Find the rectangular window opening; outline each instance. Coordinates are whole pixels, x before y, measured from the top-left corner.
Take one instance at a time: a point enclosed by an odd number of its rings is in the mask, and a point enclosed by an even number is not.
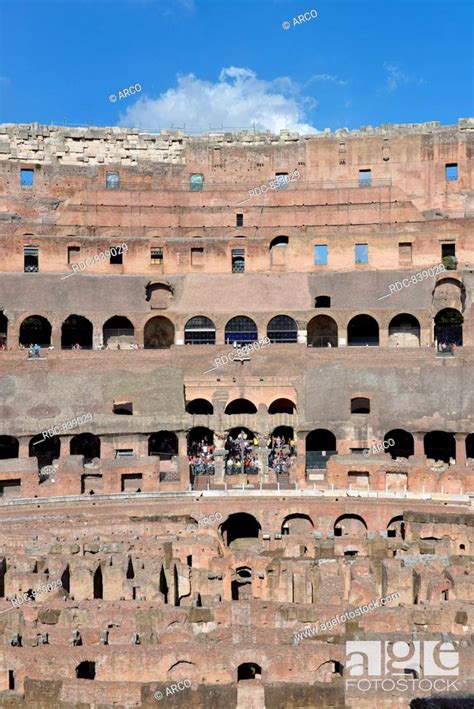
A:
[[[456,181],[458,178],[458,164],[456,163],[447,163],[445,166],[445,179],[449,181]]]
[[[202,266],[204,263],[204,247],[191,247],[191,266]]]
[[[111,250],[109,263],[112,265],[122,265],[123,263],[123,253],[121,248],[119,253],[119,248],[115,247],[109,247],[109,251],[113,248],[113,253]]]
[[[371,186],[372,182],[372,174],[371,169],[362,169],[360,170],[359,171],[359,186],[362,187],[366,187]]]
[[[412,242],[399,242],[399,264],[412,264]]]
[[[68,264],[72,264],[77,262],[77,257],[79,256],[80,252],[80,247],[76,246],[72,246],[68,247]]]
[[[128,449],[116,449],[115,452],[115,456],[116,458],[129,457],[133,457],[134,454],[133,449],[134,448],[130,449],[126,448]]]
[[[327,245],[326,244],[322,245],[314,245],[314,265],[327,265],[328,261],[328,256]]]
[[[24,272],[39,272],[39,247],[26,245],[24,247]]]
[[[289,182],[289,177],[288,172],[276,172],[275,175],[277,183],[276,188],[279,189],[284,189],[288,188]]]
[[[202,191],[204,183],[204,175],[200,173],[195,173],[190,175],[189,180],[189,185],[190,191]]]
[[[120,187],[120,177],[118,172],[107,172],[106,175],[106,188],[109,189],[119,189]]]
[[[32,187],[34,182],[34,169],[20,169],[20,183],[22,187]]]
[[[457,266],[456,249],[455,243],[445,243],[441,245],[442,264],[443,264],[447,270],[456,270]]]
[[[361,244],[355,244],[355,264],[368,264],[368,244],[365,243]]]
[[[150,258],[153,265],[161,265],[163,262],[163,249],[160,247],[154,247],[150,249]]]
[[[243,227],[244,223],[244,218],[243,214],[239,214],[241,213],[237,214],[236,215],[236,226],[239,227]]]
[[[243,249],[237,248],[232,250],[232,273],[241,273],[245,271],[245,250]]]

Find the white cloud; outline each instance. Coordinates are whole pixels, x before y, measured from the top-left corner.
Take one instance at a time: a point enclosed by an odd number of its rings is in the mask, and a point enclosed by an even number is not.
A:
[[[410,83],[423,84],[424,80],[415,76],[406,74],[396,65],[388,62],[384,62],[384,68],[386,71],[385,90],[387,93],[391,93],[399,88],[399,87]]]
[[[191,74],[177,77],[177,86],[166,91],[157,98],[143,96],[134,104],[127,108],[125,115],[121,116],[119,125],[155,131],[166,128],[186,126],[189,131],[207,131],[211,128],[255,128],[259,130],[269,130],[276,133],[283,129],[305,133],[314,133],[318,130],[308,122],[306,114],[318,104],[314,98],[302,95],[300,87],[287,77],[282,77],[269,81],[258,79],[255,71],[242,67],[228,67],[222,69],[217,82],[202,80]]]
[[[338,85],[346,85],[350,82],[347,80],[343,80],[336,76],[331,74],[318,74],[313,76],[306,82],[305,86],[313,82],[330,82],[334,83]]]

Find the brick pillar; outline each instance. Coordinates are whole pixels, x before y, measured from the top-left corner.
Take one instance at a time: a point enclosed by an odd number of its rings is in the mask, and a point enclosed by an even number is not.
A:
[[[424,457],[424,433],[420,432],[418,432],[414,434],[414,452],[415,456],[419,456]]]
[[[388,348],[389,344],[389,340],[388,327],[380,326],[379,329],[379,347]]]
[[[178,468],[180,480],[180,489],[184,490],[188,490],[190,481],[189,472],[189,464],[187,452],[187,431],[179,431],[178,434]]]
[[[290,483],[296,483],[301,488],[306,486],[306,463],[305,458],[306,448],[305,441],[307,432],[299,432],[296,436],[296,458],[290,473]]]
[[[455,436],[456,448],[456,452],[455,457],[457,466],[466,467],[466,434],[456,433]]]

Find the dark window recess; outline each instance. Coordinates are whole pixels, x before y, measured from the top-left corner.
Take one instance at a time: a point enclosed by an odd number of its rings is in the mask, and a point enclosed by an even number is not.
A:
[[[24,272],[39,272],[39,247],[24,246]]]
[[[76,257],[79,256],[80,252],[80,247],[76,246],[71,246],[73,247],[68,247],[68,264],[71,264],[76,263]]]
[[[447,163],[445,166],[445,179],[449,181],[456,181],[458,178],[458,164],[456,163]]]
[[[204,183],[204,178],[203,174],[196,173],[190,175],[189,180],[189,185],[190,191],[202,191]]]
[[[319,296],[315,298],[315,307],[318,308],[329,308],[331,305],[331,298],[328,296]]]
[[[366,187],[371,186],[372,182],[372,176],[371,169],[362,169],[364,170],[359,170],[359,186],[362,187]]]
[[[446,244],[442,244],[441,247],[442,264],[444,265],[447,270],[456,270],[457,264],[456,252],[456,248],[454,243],[448,243]]]
[[[114,404],[113,407],[113,412],[114,414],[123,415],[133,415],[133,404],[132,402],[128,402],[126,403],[122,403]]]
[[[359,397],[351,399],[351,414],[370,414],[370,400],[365,397]]]
[[[107,172],[106,177],[106,188],[109,189],[119,189],[120,187],[120,177],[118,172]]]
[[[191,247],[191,266],[200,266],[204,265],[204,247]]]
[[[161,248],[155,248],[155,247],[150,249],[150,256],[152,264],[162,264],[163,262],[163,249]]]
[[[115,453],[116,453],[115,457],[117,458],[128,457],[133,457],[134,453],[133,454],[133,449],[116,449]]]
[[[110,257],[110,261],[108,262],[112,265],[119,265],[123,264],[123,254],[120,248],[120,252],[119,254],[119,249],[116,247],[109,247],[110,250],[110,248],[114,248],[114,253],[111,252]]]
[[[241,273],[245,271],[245,253],[244,249],[237,248],[232,250],[232,273]]]
[[[244,223],[244,218],[243,214],[236,214],[236,226],[239,227],[243,227]]]
[[[20,183],[22,187],[29,187],[33,186],[34,178],[34,171],[31,169],[20,169]]]

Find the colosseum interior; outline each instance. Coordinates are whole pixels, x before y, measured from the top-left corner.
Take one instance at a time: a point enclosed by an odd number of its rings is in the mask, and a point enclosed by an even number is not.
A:
[[[209,709],[472,707],[472,498],[474,487],[474,203],[473,170],[474,119],[460,119],[457,125],[426,123],[328,132],[306,137],[288,132],[223,132],[192,137],[175,130],[152,135],[122,128],[80,128],[9,124],[0,125],[0,536],[0,705],[9,708],[195,707]],[[402,692],[384,671],[403,655],[411,660],[396,677],[407,684]]]

